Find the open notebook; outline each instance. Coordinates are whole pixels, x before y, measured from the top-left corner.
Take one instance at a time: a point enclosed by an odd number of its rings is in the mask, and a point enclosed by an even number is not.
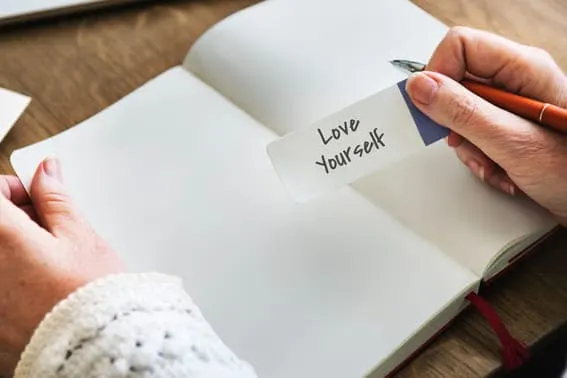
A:
[[[73,197],[99,232],[114,246],[134,271],[156,270],[183,276],[185,287],[229,347],[255,367],[261,377],[279,378],[385,376],[460,312],[467,304],[464,297],[507,266],[510,259],[556,225],[550,217],[531,203],[503,195],[476,181],[442,142],[420,153],[308,203],[298,204],[291,199],[272,168],[265,147],[271,142],[405,78],[387,62],[394,57],[426,61],[446,31],[446,27],[406,0],[271,0],[242,11],[213,26],[191,49],[182,65],[168,70],[107,109],[62,134],[13,153],[13,167],[27,186],[39,160],[52,153],[62,160],[65,179]]]

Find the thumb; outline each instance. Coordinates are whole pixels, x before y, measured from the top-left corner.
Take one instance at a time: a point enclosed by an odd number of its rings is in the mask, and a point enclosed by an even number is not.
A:
[[[46,158],[38,167],[32,180],[30,190],[31,198],[35,209],[41,224],[50,232],[56,236],[67,236],[75,234],[80,231],[82,221],[63,185],[62,173],[59,161],[55,158]]]
[[[468,90],[464,86],[444,75],[432,72],[423,72],[412,75],[407,82],[407,91],[414,104],[425,114],[433,120],[462,136],[481,150],[490,158],[505,169],[511,166],[528,146],[536,146],[543,147],[551,141],[552,136],[550,132],[520,117],[496,107]]]

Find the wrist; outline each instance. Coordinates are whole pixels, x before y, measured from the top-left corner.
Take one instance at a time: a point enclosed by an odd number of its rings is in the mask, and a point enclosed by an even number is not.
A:
[[[183,290],[180,279],[160,274],[119,274],[103,277],[80,287],[54,306],[52,310],[44,317],[35,330],[30,341],[24,350],[15,371],[15,377],[24,377],[47,376],[46,372],[55,372],[62,367],[72,354],[81,349],[85,341],[96,337],[104,327],[122,321],[133,312],[160,309],[169,309],[175,306],[200,316],[198,310]]]

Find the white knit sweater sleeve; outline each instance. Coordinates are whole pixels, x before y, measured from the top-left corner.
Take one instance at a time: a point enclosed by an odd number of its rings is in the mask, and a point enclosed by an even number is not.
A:
[[[44,378],[107,377],[148,377],[251,378],[256,376],[250,365],[238,359],[224,344],[205,320],[199,310],[182,288],[181,281],[173,277],[157,274],[123,274],[100,279],[79,289],[57,305],[42,321],[22,355],[14,376],[15,378],[40,377]]]

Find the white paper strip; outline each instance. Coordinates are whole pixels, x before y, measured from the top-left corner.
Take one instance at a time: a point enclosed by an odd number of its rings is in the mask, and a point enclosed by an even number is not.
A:
[[[31,101],[31,98],[15,92],[0,87],[0,140],[1,142],[12,128]]]
[[[360,101],[310,126],[289,134],[269,145],[267,150],[273,165],[282,182],[296,201],[303,202],[347,184],[422,150],[428,145],[446,136],[448,131],[423,115],[410,101],[405,90],[405,80],[378,93]]]

